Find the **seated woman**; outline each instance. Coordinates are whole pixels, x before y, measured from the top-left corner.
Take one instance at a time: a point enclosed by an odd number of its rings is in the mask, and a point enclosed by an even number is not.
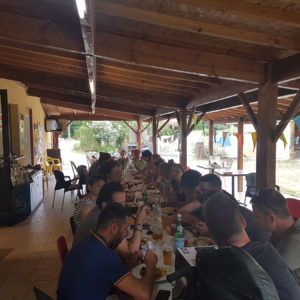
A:
[[[75,209],[73,216],[76,229],[79,228],[80,224],[86,217],[92,209],[92,208],[96,207],[96,201],[99,193],[102,187],[105,183],[104,178],[101,174],[93,173],[93,169],[92,172],[89,173],[87,181],[88,194],[85,197],[81,199]]]
[[[146,172],[151,160],[152,154],[149,150],[144,150],[146,151],[143,151],[140,159],[135,161],[134,164],[135,167],[137,171],[141,173],[145,173]]]
[[[168,180],[169,188],[169,199],[172,201],[176,200],[180,202],[184,202],[185,200],[184,191],[181,182],[182,175],[184,174],[184,170],[182,166],[178,164],[173,163],[169,173],[169,182]]]
[[[122,171],[119,163],[115,160],[112,159],[105,162],[101,165],[99,169],[99,173],[103,176],[105,183],[110,182],[120,182],[122,177]]]
[[[159,165],[159,175],[157,179],[156,178],[155,186],[165,198],[168,197],[169,191],[169,177],[170,169],[172,165],[170,163],[166,163],[164,162]]]

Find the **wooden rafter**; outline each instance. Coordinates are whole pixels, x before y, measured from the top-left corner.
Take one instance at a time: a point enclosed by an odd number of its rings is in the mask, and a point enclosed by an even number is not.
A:
[[[91,112],[91,108],[89,102],[85,105],[81,104],[77,104],[69,102],[61,101],[50,99],[45,99],[41,98],[40,100],[42,104],[53,106],[55,105],[55,106],[64,108],[75,109],[80,112],[84,112],[89,113]],[[101,115],[111,117],[122,118],[126,120],[137,120],[137,116],[133,114],[112,110],[96,107],[94,112],[98,115]]]
[[[300,54],[296,54],[294,55],[275,62],[271,64],[271,71],[270,80],[275,83],[299,79],[300,77]]]
[[[86,121],[84,120],[101,121],[122,121],[122,119],[118,118],[105,116],[94,114],[81,114],[76,112],[76,113],[73,114],[63,113],[58,116],[54,116],[59,119],[74,120],[81,120]]]
[[[158,68],[184,72],[203,74],[216,77],[238,79],[242,81],[251,81],[256,83],[264,81],[264,63],[242,58],[229,56],[224,54],[217,54],[200,50],[189,49],[177,46],[171,46],[120,35],[97,31],[96,40],[96,55],[100,58],[105,58],[108,60],[117,60],[124,63],[135,64],[142,66],[150,66]]]
[[[243,17],[248,17],[249,19],[275,23],[275,24],[286,25],[295,27],[300,28],[299,17],[300,19],[299,13],[285,10],[285,11],[275,8],[269,6],[267,7],[260,3],[258,4],[243,2],[236,0],[226,0],[226,2],[222,0],[173,0],[176,2],[181,4],[185,4],[197,7],[202,8],[219,11],[227,11],[225,12],[236,14]]]
[[[250,30],[238,28],[234,28],[227,26],[219,25],[198,20],[193,20],[155,11],[147,10],[140,8],[114,3],[110,1],[103,0],[97,2],[97,10],[103,14],[132,19],[139,21],[179,30],[225,38],[249,43],[259,45],[269,46],[300,51],[300,43],[295,39],[287,38],[283,36],[278,36]]]
[[[159,68],[153,68],[145,65],[141,66],[133,64],[123,63],[117,61],[111,60],[111,61],[99,59],[101,63],[101,69],[104,73],[106,70],[110,70],[115,73],[122,74],[124,73],[124,70],[126,70],[126,74],[134,74],[140,78],[149,79],[156,78],[161,81],[163,80],[167,82],[171,80],[173,83],[180,82],[180,85],[188,86],[192,85],[198,87],[198,85],[203,86],[200,84],[218,85],[222,83],[222,80],[216,77],[203,76],[199,74],[190,74],[182,72],[175,71]]]
[[[257,129],[257,118],[250,105],[247,101],[244,94],[242,93],[241,92],[238,96],[241,103],[244,107],[249,117],[250,118],[255,129]]]
[[[138,107],[126,104],[113,102],[106,98],[98,98],[102,100],[97,102],[95,107],[124,112],[137,115],[153,116],[154,110],[149,109],[141,107]],[[90,106],[89,97],[71,95],[52,92],[39,91],[39,92],[30,89],[26,92],[30,95],[40,97],[44,99],[49,99],[58,101],[62,102],[71,103],[78,104],[76,105]]]
[[[273,142],[277,142],[277,141],[281,135],[288,123],[296,114],[299,110],[300,106],[300,90],[295,97],[291,104],[283,116],[280,122],[277,126],[273,134],[272,138]]]

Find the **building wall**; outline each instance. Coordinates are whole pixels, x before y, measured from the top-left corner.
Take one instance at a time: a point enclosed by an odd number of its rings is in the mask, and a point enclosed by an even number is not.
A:
[[[0,79],[0,89],[6,89],[8,96],[8,104],[18,104],[18,113],[24,115],[24,149],[20,149],[20,154],[27,156],[18,162],[22,165],[26,165],[28,162],[28,137],[29,133],[26,127],[26,122],[25,118],[27,110],[27,108],[32,110],[32,120],[33,144],[34,164],[38,163],[38,158],[37,153],[40,148],[43,158],[46,154],[46,148],[52,148],[52,133],[45,132],[45,114],[41,104],[39,98],[26,95],[26,86],[19,82],[4,79]],[[37,147],[40,144],[41,146],[38,150]]]

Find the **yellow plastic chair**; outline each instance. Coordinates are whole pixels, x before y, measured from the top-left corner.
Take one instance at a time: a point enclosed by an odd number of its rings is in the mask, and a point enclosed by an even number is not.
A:
[[[46,174],[50,174],[50,176],[52,175],[53,171],[53,170],[52,166],[46,158],[44,158],[43,161],[45,166],[45,170]]]
[[[62,164],[60,160],[61,159],[55,158],[54,158],[47,156],[47,160],[51,166],[52,167],[52,171],[57,170],[62,171]]]

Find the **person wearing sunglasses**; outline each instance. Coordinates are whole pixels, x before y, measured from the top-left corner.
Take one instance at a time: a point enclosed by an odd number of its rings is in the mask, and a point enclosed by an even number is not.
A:
[[[261,191],[251,199],[255,222],[259,225],[261,229],[272,234],[270,241],[282,257],[293,272],[296,277],[298,282],[300,283],[300,220],[291,216],[285,199],[281,193],[273,189],[266,189]]]

